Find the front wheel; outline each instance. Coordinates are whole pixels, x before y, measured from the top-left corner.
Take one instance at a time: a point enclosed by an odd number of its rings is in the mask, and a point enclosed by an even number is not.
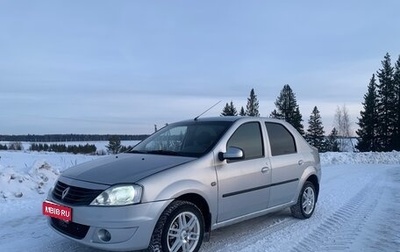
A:
[[[306,182],[303,186],[302,190],[300,192],[297,203],[289,209],[291,209],[291,211],[292,215],[296,218],[303,219],[310,218],[312,215],[315,209],[316,201],[316,195],[315,186],[310,181],[306,181]]]
[[[199,250],[204,236],[204,219],[202,214],[198,207],[191,202],[183,201],[174,201],[165,210],[158,221],[152,236],[149,248],[150,251],[187,252],[195,252]]]

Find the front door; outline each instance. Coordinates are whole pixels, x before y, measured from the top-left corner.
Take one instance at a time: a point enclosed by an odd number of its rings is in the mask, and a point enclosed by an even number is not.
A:
[[[228,161],[216,167],[218,178],[218,195],[219,199],[218,210],[218,222],[224,221],[262,210],[267,209],[271,179],[271,174],[269,161],[265,156],[261,126],[258,122],[249,122],[240,126],[231,137],[227,144],[227,149],[230,147],[236,147],[242,149],[244,153],[244,159],[236,161]]]

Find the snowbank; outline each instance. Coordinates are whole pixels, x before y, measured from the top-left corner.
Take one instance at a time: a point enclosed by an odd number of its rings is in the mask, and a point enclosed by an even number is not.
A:
[[[0,151],[0,201],[7,201],[12,199],[29,198],[33,198],[46,193],[54,183],[61,172],[70,167],[81,163],[99,158],[103,158],[98,156],[80,155],[52,153],[13,151]],[[321,161],[322,167],[331,165],[350,164],[400,164],[400,152],[378,153],[321,153]]]
[[[40,160],[34,163],[28,173],[16,171],[10,167],[4,168],[0,165],[0,198],[8,198],[13,197],[20,198],[33,192],[40,194],[44,194],[49,182],[55,181],[60,172],[55,168],[51,166],[45,161]]]
[[[79,155],[67,154],[46,153],[13,151],[0,151],[0,202],[10,199],[27,198],[32,198],[46,193],[54,183],[61,171],[78,164],[81,163],[99,158],[98,156]]]
[[[400,164],[400,152],[392,151],[394,152],[368,152],[360,153],[348,152],[338,153],[334,152],[322,153],[320,154],[321,160],[321,165],[324,166],[328,165],[349,164]]]

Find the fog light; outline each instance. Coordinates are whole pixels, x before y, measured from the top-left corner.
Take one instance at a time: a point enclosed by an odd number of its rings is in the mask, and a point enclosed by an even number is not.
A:
[[[109,242],[111,240],[111,236],[110,232],[104,229],[100,229],[98,232],[98,237],[101,241],[105,242]]]

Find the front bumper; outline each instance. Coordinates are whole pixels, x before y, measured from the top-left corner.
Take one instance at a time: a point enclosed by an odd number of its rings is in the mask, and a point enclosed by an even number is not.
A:
[[[72,208],[72,222],[68,223],[64,221],[52,218],[48,218],[49,225],[57,232],[63,236],[85,245],[103,250],[114,251],[141,250],[148,247],[154,228],[158,219],[162,212],[173,200],[163,201],[133,205],[125,206],[104,207],[92,206],[68,206]],[[47,199],[59,204],[66,205],[50,197]]]

